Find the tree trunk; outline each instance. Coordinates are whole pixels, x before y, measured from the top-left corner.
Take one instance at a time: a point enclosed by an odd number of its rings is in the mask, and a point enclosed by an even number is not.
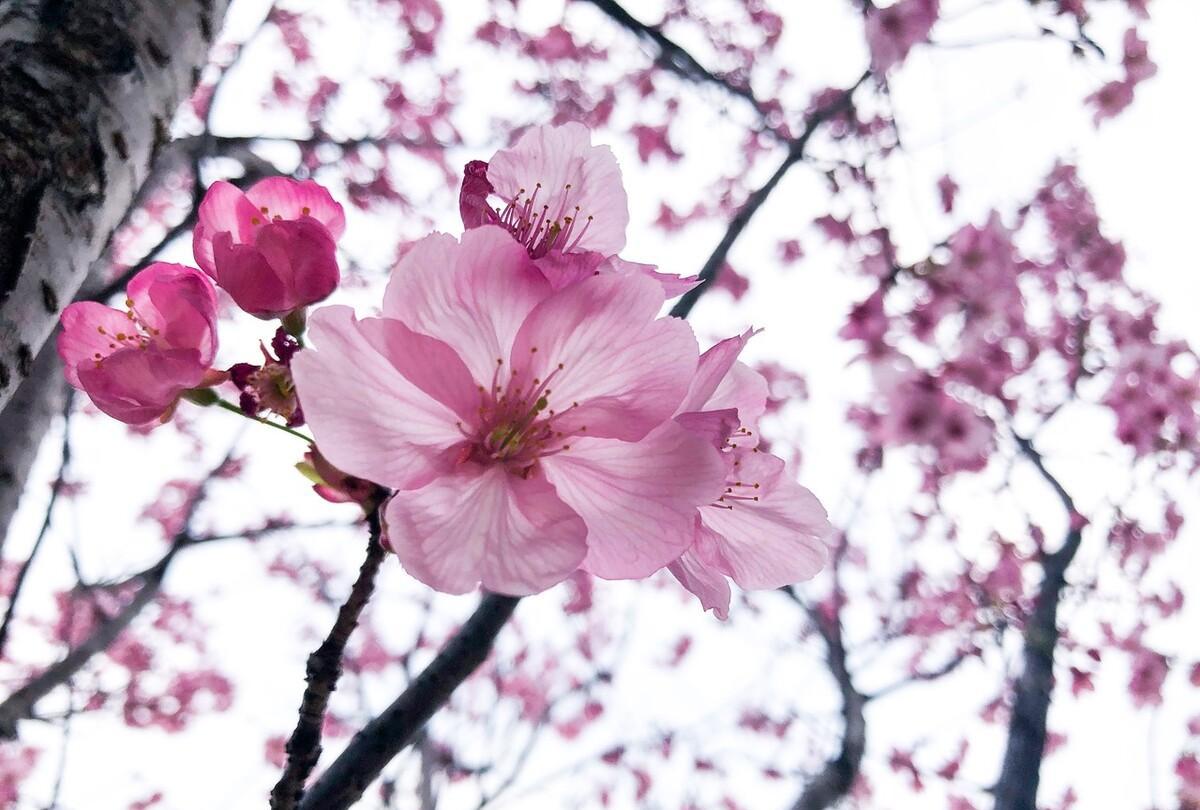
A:
[[[156,151],[168,140],[171,116],[193,89],[229,0],[0,0],[0,410],[4,409],[22,380],[34,374],[35,362],[65,304],[72,300],[148,174]],[[0,449],[7,462],[8,447]]]
[[[64,409],[67,386],[55,347],[48,343],[38,355],[30,376],[24,380],[16,394],[0,415],[0,554],[2,554],[9,526],[19,504],[26,480],[36,456],[42,438],[55,416]]]

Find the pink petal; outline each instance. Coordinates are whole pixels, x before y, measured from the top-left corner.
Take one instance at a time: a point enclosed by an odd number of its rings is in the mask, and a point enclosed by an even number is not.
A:
[[[668,570],[672,573],[684,588],[698,597],[704,610],[712,610],[717,618],[723,621],[727,619],[731,600],[731,591],[726,577],[718,571],[712,563],[704,559],[699,544],[694,548],[690,548],[668,566]],[[701,526],[699,531],[706,532]]]
[[[665,297],[669,300],[685,293],[698,285],[700,281],[698,276],[683,277],[678,275],[658,272],[657,268],[653,265],[628,261],[614,255],[607,258],[599,268],[599,272],[609,272],[624,276],[637,275],[644,275],[657,281],[663,288]]]
[[[709,505],[700,509],[702,524],[720,538],[715,542],[721,570],[745,589],[771,589],[809,579],[824,566],[828,554],[831,529],[824,509],[813,494],[786,475],[784,461],[766,452],[737,453],[738,467],[734,477],[748,486],[736,488],[737,493],[755,492],[748,487],[759,482],[760,501],[727,500],[728,509]]]
[[[443,342],[414,332],[399,321],[385,318],[369,318],[359,321],[359,327],[366,339],[411,383],[434,399],[450,408],[465,424],[472,425],[477,421],[480,398],[478,388],[469,371],[455,351]]]
[[[453,474],[438,478],[421,489],[397,492],[385,509],[389,539],[402,564],[413,576],[433,588],[448,593],[466,593],[480,583],[490,591],[513,595],[535,594],[562,581],[576,569],[586,553],[586,526],[555,494],[554,489],[538,475],[528,479],[511,475],[499,466],[486,468],[466,463]]]
[[[556,249],[535,260],[539,269],[556,291],[596,274],[610,274],[626,277],[640,275],[653,279],[661,285],[666,299],[675,298],[699,284],[698,277],[682,278],[678,276],[658,272],[653,265],[627,261],[617,256],[605,256],[597,252],[580,251],[564,252]]]
[[[492,185],[487,179],[488,163],[476,160],[466,164],[460,192],[460,214],[465,228],[470,229],[489,224],[497,224],[499,217],[491,206],[489,198],[493,191]]]
[[[736,409],[726,409],[715,411],[692,412],[681,414],[675,417],[675,422],[690,432],[699,436],[710,443],[717,449],[722,449],[732,434],[740,426],[740,420]]]
[[[765,410],[769,387],[764,377],[758,372],[741,362],[736,362],[707,402],[706,409],[735,409],[738,413],[741,425],[751,428],[756,428],[758,422]],[[752,437],[753,442],[757,444],[757,437]]]
[[[152,334],[155,342],[165,347],[198,350],[203,365],[211,364],[217,348],[217,299],[215,290],[209,278],[197,269],[181,265],[155,262],[133,277],[127,288],[127,298],[136,314],[144,325],[158,331]]]
[[[79,368],[78,377],[80,386],[89,396],[98,409],[116,419],[131,424],[145,424],[161,418],[175,403],[183,391],[198,384],[205,370],[195,350],[180,349],[163,351],[154,348],[146,349],[127,348],[114,353],[96,366]]]
[[[252,241],[255,227],[260,216],[257,209],[236,186],[226,181],[217,181],[209,187],[199,207],[197,223],[193,233],[193,250],[197,263],[209,276],[215,273],[212,240],[219,233],[226,232],[231,234],[233,243]]]
[[[218,285],[227,292],[239,308],[257,317],[270,319],[291,311],[288,307],[291,297],[284,283],[263,253],[252,244],[237,244],[230,233],[223,232],[216,235],[213,241],[213,252],[216,269],[214,278]]]
[[[576,252],[564,253],[560,251],[552,251],[536,260],[536,265],[555,291],[559,290],[597,274],[599,266],[606,261],[601,254],[592,252]]]
[[[625,233],[629,220],[627,199],[616,160],[608,146],[592,146],[589,130],[580,123],[571,122],[561,126],[533,127],[526,131],[512,148],[499,151],[488,164],[487,177],[498,196],[507,202],[526,197],[535,191],[534,208],[539,213],[545,205],[549,219],[561,221],[566,215],[576,218],[576,232],[591,218],[583,237],[570,250],[590,250],[606,255],[617,254],[625,246]]]
[[[712,346],[701,355],[698,363],[697,370],[681,407],[681,411],[692,411],[715,410],[708,403],[732,369],[738,357],[751,337],[757,333],[753,330],[748,330],[741,335],[725,339]]]
[[[219,233],[213,242],[217,281],[243,310],[262,318],[274,318],[323,300],[331,294],[340,280],[335,243],[325,227],[308,218],[295,221],[280,221],[264,225],[257,230],[253,244],[233,244],[229,235]]]
[[[550,381],[549,408],[559,411],[555,430],[574,432],[586,427],[587,435],[637,440],[674,413],[694,373],[697,354],[695,339],[689,325],[678,319],[655,319],[664,299],[660,286],[645,277],[623,278],[609,275],[589,278],[555,293],[531,312],[516,339],[511,358],[512,367],[527,368],[529,376]]]
[[[392,362],[375,347],[349,307],[333,306],[317,310],[309,320],[309,336],[314,347],[297,353],[291,365],[301,406],[322,454],[335,466],[349,474],[395,488],[420,487],[446,467],[445,453],[463,439],[454,412],[407,380]]]
[[[529,258],[524,248],[499,227],[487,226],[465,231],[461,243],[444,234],[434,234],[413,244],[393,272],[384,297],[383,315],[404,322],[411,330],[440,339],[455,349],[478,383],[490,386],[500,358],[507,361],[515,334],[536,304],[551,293],[550,287]]]
[[[57,337],[57,351],[64,364],[65,377],[72,386],[80,388],[79,371],[93,367],[98,359],[109,356],[122,348],[122,344],[114,340],[114,336],[137,330],[127,314],[96,302],[75,302],[66,308],[61,317],[62,330]]]
[[[303,217],[310,217],[324,226],[335,241],[344,234],[346,221],[343,207],[334,200],[327,189],[313,180],[298,181],[287,177],[271,177],[260,181],[248,190],[246,197],[268,221],[277,218],[285,220],[299,220]]]
[[[637,443],[608,439],[576,439],[569,450],[542,460],[546,476],[562,500],[583,518],[588,528],[588,555],[583,566],[589,573],[609,579],[646,577],[680,555],[693,542],[697,506],[713,502],[721,493],[726,466],[719,453],[707,442],[669,421]]]

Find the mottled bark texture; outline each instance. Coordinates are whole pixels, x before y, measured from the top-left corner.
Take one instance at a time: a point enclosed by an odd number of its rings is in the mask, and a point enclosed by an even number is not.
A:
[[[48,342],[37,356],[30,376],[23,381],[16,394],[0,414],[0,553],[2,553],[8,530],[19,504],[24,487],[42,439],[54,418],[65,406],[67,386],[54,345]]]
[[[72,300],[148,174],[155,154],[168,139],[170,121],[177,107],[191,92],[229,0],[0,0],[0,411],[5,407],[22,381],[34,374],[35,360],[52,331],[63,306]]]

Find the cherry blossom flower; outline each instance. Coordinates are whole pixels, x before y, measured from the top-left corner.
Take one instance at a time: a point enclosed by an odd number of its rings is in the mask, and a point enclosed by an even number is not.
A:
[[[466,229],[500,224],[521,243],[556,289],[596,273],[643,274],[660,281],[668,297],[676,297],[696,285],[699,279],[660,273],[651,265],[625,261],[615,255],[624,247],[628,215],[627,199],[616,160],[608,146],[593,146],[588,128],[574,122],[561,125],[529,128],[511,149],[498,151],[489,162],[473,161],[466,165],[460,195],[460,212]],[[490,197],[501,201],[494,209]]]
[[[712,444],[671,421],[696,370],[697,348],[690,327],[680,320],[656,318],[665,298],[659,285],[642,276],[595,275],[556,291],[505,229],[484,226],[467,232],[460,242],[438,233],[419,241],[402,257],[385,293],[381,317],[358,319],[347,307],[327,307],[313,314],[309,331],[314,347],[292,360],[300,401],[322,454],[337,468],[396,490],[384,512],[390,544],[409,573],[437,590],[463,594],[480,583],[489,590],[521,596],[556,585],[579,567],[604,578],[642,578],[669,563],[692,542],[695,507],[720,497],[723,462]]]
[[[727,577],[745,589],[773,589],[811,578],[824,566],[831,529],[824,509],[812,493],[787,476],[783,460],[758,448],[757,424],[766,407],[767,385],[765,378],[736,359],[753,332],[717,343],[700,358],[697,372],[675,420],[720,448],[725,462],[725,489],[719,498],[698,508],[694,544],[668,567],[682,585],[700,599],[702,606],[723,620],[728,617],[731,593]]]
[[[900,355],[889,362],[874,363],[872,369],[878,390],[882,393],[885,402],[881,418],[867,426],[874,440],[884,446],[914,445],[931,447],[935,451],[938,469],[945,474],[983,469],[994,441],[994,430],[990,421],[966,404],[947,394],[938,378],[915,367]]]
[[[606,256],[618,254],[625,245],[625,232],[629,219],[627,198],[616,159],[608,146],[593,146],[589,129],[572,121],[561,126],[530,127],[511,148],[498,151],[487,163],[476,161],[468,164],[459,203],[466,228],[487,224],[500,224],[536,258],[556,249],[564,252],[593,251]],[[498,212],[491,207],[487,197],[494,195],[505,205]]]
[[[127,424],[146,424],[169,417],[181,395],[189,389],[218,382],[224,377],[209,370],[217,348],[216,319],[216,294],[210,281],[197,269],[174,264],[154,263],[136,275],[128,285],[125,312],[94,302],[76,302],[63,312],[57,346],[69,384],[87,393],[99,410]]]
[[[259,182],[244,193],[228,182],[218,180],[208,190],[200,207],[193,243],[197,264],[223,288],[243,310],[263,319],[278,318],[328,297],[340,281],[335,242],[345,230],[344,210],[316,181],[274,177]]]

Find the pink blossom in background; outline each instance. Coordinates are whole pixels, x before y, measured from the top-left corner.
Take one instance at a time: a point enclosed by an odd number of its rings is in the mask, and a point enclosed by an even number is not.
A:
[[[872,4],[868,8],[866,16],[866,36],[871,55],[872,67],[882,73],[903,62],[914,46],[928,40],[930,31],[937,20],[939,12],[939,0],[900,0],[889,6],[881,8]]]
[[[1117,116],[1132,104],[1134,97],[1135,83],[1125,79],[1107,82],[1084,100],[1094,108],[1093,121],[1097,125],[1106,120]]]
[[[57,346],[69,384],[86,392],[100,411],[128,424],[145,424],[168,416],[185,390],[220,380],[209,373],[217,347],[216,320],[216,295],[210,281],[197,269],[174,264],[154,263],[133,277],[128,286],[125,312],[94,302],[76,302],[63,312]]]
[[[894,358],[891,362],[874,363],[872,369],[884,403],[878,416],[873,419],[860,416],[860,421],[874,440],[881,446],[898,446],[913,445],[933,448],[938,468],[945,474],[980,469],[985,465],[994,440],[994,432],[991,422],[968,405],[948,395],[934,376],[915,368],[905,360]]]
[[[783,460],[759,448],[758,421],[766,409],[768,386],[762,375],[737,360],[752,332],[720,342],[704,353],[675,421],[717,446],[725,463],[725,489],[719,498],[698,508],[695,541],[669,568],[682,585],[700,599],[703,608],[726,620],[731,596],[727,578],[747,590],[777,588],[812,578],[824,565],[832,530],[823,507],[811,493],[787,475]]]
[[[625,245],[625,233],[629,219],[627,199],[617,161],[608,146],[592,146],[590,131],[581,124],[571,122],[558,126],[530,127],[511,148],[498,151],[487,163],[476,161],[468,164],[459,203],[465,227],[471,228],[486,224],[500,224],[537,259],[553,250],[564,252],[591,251],[606,256],[616,255]],[[487,199],[494,194],[504,206],[497,212]]]
[[[438,590],[463,594],[481,583],[488,590],[518,595],[536,592],[558,583],[580,567],[605,578],[645,577],[678,556],[691,542],[696,507],[719,498],[725,465],[713,445],[670,421],[688,389],[698,361],[695,339],[686,322],[656,317],[665,299],[660,285],[642,276],[596,275],[555,291],[519,243],[500,227],[481,227],[467,231],[460,242],[439,233],[413,244],[392,275],[379,318],[359,319],[346,307],[322,308],[311,317],[312,349],[292,360],[301,403],[322,454],[339,469],[397,490],[384,512],[390,544],[410,574]]]
[[[345,213],[324,187],[311,180],[299,181],[275,176],[259,182],[244,193],[227,181],[218,181],[209,188],[201,204],[192,243],[197,263],[247,312],[263,319],[277,318],[330,296],[340,280],[335,243],[345,230]]]

